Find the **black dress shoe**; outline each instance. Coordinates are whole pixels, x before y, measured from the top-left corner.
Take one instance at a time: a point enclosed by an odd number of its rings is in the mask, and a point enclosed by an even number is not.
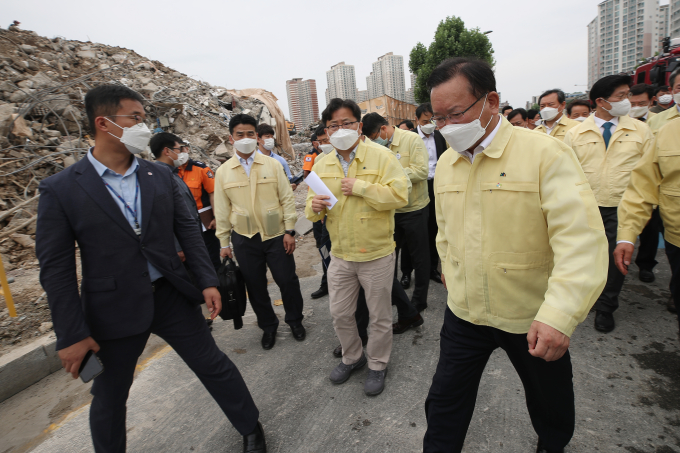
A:
[[[612,313],[597,310],[595,320],[595,329],[601,332],[609,332],[615,329],[615,323],[614,318]]]
[[[411,276],[408,274],[403,274],[402,278],[400,281],[401,284],[404,289],[408,289],[410,287],[411,281]]]
[[[244,442],[243,445],[243,453],[266,453],[267,451],[265,437],[264,433],[263,428],[259,420],[254,430],[249,434],[243,437]]]
[[[333,351],[333,355],[338,358],[342,358],[342,345],[338,345]],[[360,336],[362,342],[362,346],[366,346],[368,339],[368,337]]]
[[[409,328],[418,326],[423,325],[424,321],[420,314],[415,315],[415,316],[401,320],[401,319],[396,323],[394,323],[392,327],[393,329],[393,334],[400,334],[406,332]]]
[[[429,278],[437,283],[442,284],[441,275],[437,270],[432,270]]]
[[[264,332],[263,335],[261,342],[263,349],[268,350],[272,349],[275,344],[276,340],[276,331],[272,332]]]
[[[672,296],[670,296],[666,304],[668,312],[675,313],[677,312],[674,300]]]
[[[328,289],[327,285],[321,285],[320,288],[311,294],[312,299],[317,299],[322,297],[328,294]]]
[[[540,438],[539,438],[537,446],[536,453],[564,453],[564,449],[555,450],[551,450],[544,447],[542,443]]]
[[[306,337],[306,331],[303,325],[298,325],[300,326],[291,326],[291,330],[293,334],[293,337],[298,341],[303,341]]]
[[[646,269],[640,269],[639,272],[639,280],[646,283],[650,283],[655,281],[655,277],[654,273],[650,270]]]

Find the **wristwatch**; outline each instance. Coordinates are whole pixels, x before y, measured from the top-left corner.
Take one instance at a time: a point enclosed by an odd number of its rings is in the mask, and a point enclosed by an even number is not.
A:
[[[296,231],[294,230],[287,230],[286,229],[285,234],[288,234],[292,236],[293,237],[295,237],[296,233]]]

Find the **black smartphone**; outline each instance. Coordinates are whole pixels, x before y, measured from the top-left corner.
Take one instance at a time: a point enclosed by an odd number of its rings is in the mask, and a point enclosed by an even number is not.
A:
[[[93,379],[101,374],[104,370],[103,365],[100,360],[94,352],[91,349],[86,355],[82,362],[80,367],[79,372],[80,377],[84,383],[88,383]]]

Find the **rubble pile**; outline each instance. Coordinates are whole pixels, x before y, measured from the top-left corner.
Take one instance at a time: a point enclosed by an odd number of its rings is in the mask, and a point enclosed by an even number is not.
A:
[[[93,144],[93,135],[88,127],[83,100],[87,90],[102,84],[122,84],[139,92],[146,100],[147,123],[154,132],[165,131],[177,134],[191,145],[191,156],[215,168],[232,155],[233,149],[229,142],[228,122],[234,114],[246,113],[275,128],[279,154],[291,162],[291,171],[298,172],[303,166],[288,136],[283,115],[273,94],[261,89],[230,90],[193,79],[156,61],[151,61],[129,49],[87,42],[71,41],[59,37],[51,39],[12,26],[12,30],[0,30],[0,251],[7,270],[37,266],[33,245],[39,181],[80,160]],[[153,159],[149,152],[142,157]]]

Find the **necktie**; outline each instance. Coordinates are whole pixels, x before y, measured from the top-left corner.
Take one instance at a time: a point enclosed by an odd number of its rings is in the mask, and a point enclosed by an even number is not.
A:
[[[604,138],[606,148],[608,148],[608,146],[610,139],[612,135],[610,129],[613,125],[613,123],[609,122],[605,122],[603,125],[604,130],[603,133],[603,140]]]

